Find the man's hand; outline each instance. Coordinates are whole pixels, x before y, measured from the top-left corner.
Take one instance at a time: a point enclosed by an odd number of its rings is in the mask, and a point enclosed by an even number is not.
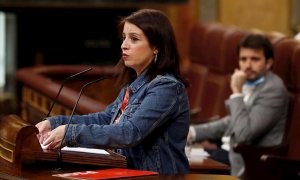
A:
[[[242,87],[246,80],[247,80],[247,76],[245,72],[241,70],[237,69],[235,69],[235,70],[231,77],[231,89],[233,92],[234,93],[241,93],[242,91]]]

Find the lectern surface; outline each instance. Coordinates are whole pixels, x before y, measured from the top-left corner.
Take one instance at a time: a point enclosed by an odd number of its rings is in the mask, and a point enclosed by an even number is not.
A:
[[[65,162],[76,164],[81,164],[101,166],[116,167],[126,167],[127,165],[126,158],[107,149],[108,154],[100,154],[77,152],[62,152],[60,159],[57,151],[51,151],[42,149],[36,135],[37,135],[38,131],[36,127],[23,120],[23,119],[16,115],[11,115],[3,117],[0,121],[0,173],[6,173],[15,176],[22,176],[22,170],[24,167],[24,163],[28,162],[37,161],[49,161],[56,162],[58,159]]]

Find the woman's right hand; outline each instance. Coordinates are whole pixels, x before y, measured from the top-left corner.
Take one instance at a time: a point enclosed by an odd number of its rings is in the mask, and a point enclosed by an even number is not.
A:
[[[46,119],[46,120],[40,122],[35,125],[38,129],[39,130],[39,134],[37,136],[40,143],[40,144],[44,144],[43,143],[48,137],[50,135],[51,129],[50,121]]]

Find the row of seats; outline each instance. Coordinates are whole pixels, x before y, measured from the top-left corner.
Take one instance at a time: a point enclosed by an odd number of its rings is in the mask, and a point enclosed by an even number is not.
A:
[[[236,67],[238,69],[238,57],[236,48],[240,40],[251,33],[263,33],[256,30],[247,30],[236,27],[230,27],[215,23],[194,24],[190,32],[189,47],[189,67],[187,72],[185,72],[191,84],[191,86],[188,91],[192,113],[192,123],[201,123],[206,122],[217,117],[224,116],[226,112],[224,104],[224,100],[231,94],[230,86],[230,77]],[[292,88],[292,84],[295,84],[296,79],[291,77],[288,68],[284,67],[292,64],[285,61],[292,56],[287,50],[291,44],[299,44],[296,40],[289,39],[285,36],[277,33],[264,33],[270,40],[275,50],[275,58],[274,71],[280,75],[284,80],[287,86]]]
[[[247,30],[236,27],[231,27],[216,23],[200,23],[194,25],[190,31],[189,48],[189,54],[190,64],[187,72],[185,72],[191,84],[188,90],[191,112],[191,123],[204,123],[218,118],[226,114],[224,102],[231,93],[230,86],[230,77],[236,67],[238,69],[238,56],[236,48],[241,39],[251,33],[263,33],[269,39],[273,46],[275,58],[272,70],[282,78],[290,94],[291,99],[288,122],[286,128],[285,138],[284,142],[285,146],[284,151],[281,151],[284,156],[300,159],[300,143],[298,142],[300,138],[300,114],[298,113],[300,109],[300,42],[296,40],[277,33],[266,33],[255,30]],[[244,148],[237,148],[243,155],[250,162],[245,162],[248,174],[257,174],[261,175],[267,171],[263,167],[260,174],[256,171],[258,166],[253,162],[260,162],[260,153],[266,153],[263,151],[255,153],[249,148],[249,152],[244,152]],[[251,157],[250,154],[255,154],[258,157]],[[251,165],[254,165],[253,172],[251,170]],[[275,177],[269,173],[270,177]]]
[[[229,28],[217,23],[208,23],[204,24],[195,24],[190,31],[189,48],[189,53],[190,67],[187,76],[190,81],[191,86],[188,90],[192,115],[192,123],[201,123],[216,119],[217,118],[226,114],[224,103],[224,101],[231,93],[229,84],[230,80],[230,75],[237,66],[238,63],[237,58],[237,54],[235,50],[238,43],[241,39],[250,33],[250,31],[244,30],[243,31],[237,28]]]

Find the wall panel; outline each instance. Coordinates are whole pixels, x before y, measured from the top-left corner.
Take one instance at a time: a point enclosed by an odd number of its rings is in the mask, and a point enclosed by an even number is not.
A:
[[[255,28],[260,29],[266,31],[277,31],[289,35],[291,34],[290,16],[291,8],[290,3],[291,5],[291,0],[253,0],[249,1],[237,0],[219,0],[219,21],[225,24],[231,25],[235,25],[246,28]]]

